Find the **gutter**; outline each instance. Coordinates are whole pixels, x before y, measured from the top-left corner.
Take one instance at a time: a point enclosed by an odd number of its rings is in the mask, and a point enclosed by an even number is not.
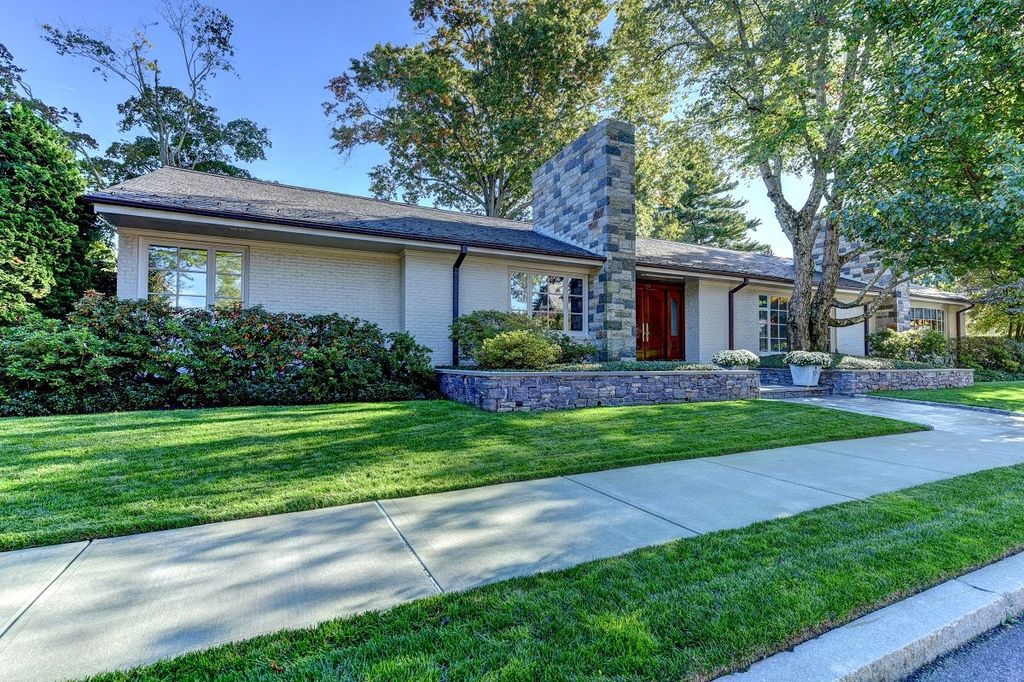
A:
[[[728,291],[728,349],[735,349],[734,336],[735,328],[734,312],[735,308],[734,299],[734,294],[746,287],[749,283],[749,278],[744,277],[742,283]]]
[[[468,253],[468,247],[464,243],[460,248],[460,252],[453,266],[452,279],[452,322],[454,323],[459,316],[460,280],[460,268]],[[452,365],[457,367],[459,364],[459,343],[457,339],[452,339]]]

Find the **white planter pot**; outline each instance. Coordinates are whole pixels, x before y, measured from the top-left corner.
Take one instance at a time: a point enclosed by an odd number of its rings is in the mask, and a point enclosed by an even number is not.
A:
[[[795,386],[805,386],[810,387],[819,385],[820,374],[822,366],[805,366],[789,365],[792,379]]]

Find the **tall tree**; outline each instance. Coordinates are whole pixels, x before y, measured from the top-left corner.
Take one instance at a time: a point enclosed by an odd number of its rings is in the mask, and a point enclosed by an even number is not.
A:
[[[131,86],[134,95],[118,106],[121,132],[140,130],[145,133],[133,139],[114,143],[95,167],[119,181],[162,166],[193,168],[247,177],[250,173],[233,163],[265,159],[265,149],[270,146],[268,130],[243,117],[223,124],[209,101],[208,83],[219,74],[234,72],[233,23],[229,16],[217,9],[194,0],[165,0],[161,5],[160,14],[181,57],[180,71],[184,74],[180,87],[167,84],[150,35],[155,23],[140,26],[127,43],[120,44],[85,29],[43,25],[44,38],[54,46],[59,54],[77,57],[92,63],[104,79],[117,78]]]
[[[978,187],[971,175],[1020,178],[1019,142],[1008,126],[990,127],[981,120],[1005,105],[1008,88],[1017,97],[1011,84],[996,76],[999,68],[1020,69],[1019,47],[1007,48],[1007,42],[1019,44],[1020,8],[993,0],[926,0],[904,3],[869,0],[733,0],[716,4],[698,0],[650,0],[639,19],[659,25],[653,51],[671,55],[682,67],[681,94],[692,102],[688,114],[712,129],[716,141],[738,164],[757,170],[782,229],[794,247],[795,281],[789,307],[789,339],[791,348],[826,349],[830,327],[859,324],[883,302],[885,292],[926,267],[956,267],[956,252],[977,262],[994,253],[990,239],[996,234],[1019,236],[1011,209],[990,229],[1001,202],[1013,205],[1021,195],[1015,183],[992,183],[993,193],[978,196],[985,208],[962,200]],[[869,286],[852,302],[835,299],[842,266],[867,251],[874,251],[894,277],[881,296],[869,296]],[[926,125],[936,137],[945,127],[949,154],[921,155]],[[803,174],[810,183],[802,202],[791,202],[782,190],[785,178]],[[998,130],[978,154],[965,154],[983,129]],[[863,160],[882,149],[898,163],[879,163],[873,171]],[[838,319],[835,309],[859,309],[867,301],[867,311]],[[814,287],[816,245],[820,249],[821,281]],[[931,177],[945,179],[941,192],[927,191]],[[938,237],[957,246],[952,249],[921,241]],[[968,79],[961,89],[957,64],[962,62]],[[855,240],[855,248],[841,249],[843,235]],[[1013,245],[998,251],[1004,256],[1022,251]],[[926,90],[938,87],[937,101],[929,98]],[[946,121],[933,113],[948,106]],[[910,153],[893,153],[903,141]],[[905,106],[899,119],[888,117]],[[927,203],[941,198],[942,208]]]
[[[863,0],[867,17],[881,29],[883,44],[870,79],[873,84],[855,121],[850,152],[839,173],[848,189],[842,217],[848,229],[890,249],[901,250],[911,243],[915,263],[963,274],[979,269],[1024,270],[1024,6],[999,0],[919,0],[893,3],[887,0]]]
[[[613,62],[605,99],[613,116],[633,123],[636,128],[636,175],[637,225],[638,235],[734,249],[770,253],[770,247],[753,239],[750,234],[759,224],[759,220],[747,218],[742,210],[746,202],[731,196],[738,183],[731,180],[720,155],[715,155],[710,140],[700,138],[699,132],[676,119],[677,85],[684,73],[684,65],[673,52],[658,49],[660,30],[657,23],[645,20],[646,0],[620,0],[616,6],[616,25],[611,41]]]
[[[104,184],[95,162],[95,151],[98,147],[97,140],[81,130],[82,120],[78,113],[67,108],[53,106],[36,97],[25,76],[25,69],[17,65],[12,54],[4,44],[0,43],[0,100],[10,103],[17,101],[22,103],[61,131],[70,147],[78,156],[83,169],[91,183],[98,186]]]
[[[423,42],[406,47],[380,43],[327,85],[334,98],[325,104],[325,111],[334,121],[333,137],[337,151],[347,153],[363,144],[381,144],[390,158],[371,172],[371,191],[378,197],[416,202],[429,197],[437,205],[502,217],[521,218],[529,213],[532,171],[595,120],[594,106],[607,66],[608,49],[601,44],[599,25],[609,10],[602,0],[413,0],[410,13],[417,28],[428,35]]]
[[[50,294],[57,282],[55,273],[62,270],[78,230],[76,199],[83,191],[85,184],[74,155],[60,132],[21,102],[0,103],[0,324],[15,322],[31,312],[36,302]]]

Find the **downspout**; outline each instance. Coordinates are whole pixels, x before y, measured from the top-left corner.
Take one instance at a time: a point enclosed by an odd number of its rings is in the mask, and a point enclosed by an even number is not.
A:
[[[749,278],[744,277],[742,283],[732,289],[728,293],[728,349],[732,351],[735,347],[734,338],[734,329],[735,325],[734,318],[734,311],[735,307],[734,300],[734,294],[746,287],[749,283]]]
[[[468,252],[468,246],[462,245],[458,256],[453,266],[452,281],[452,322],[454,323],[459,316],[460,280],[460,268]],[[459,344],[457,339],[452,339],[452,366],[459,366]]]
[[[869,308],[869,304],[864,304],[863,307],[864,320],[863,325],[863,349],[865,357],[869,356],[870,352],[869,331],[869,324],[870,320],[868,316]]]
[[[955,360],[959,363],[961,354],[962,324],[962,318],[965,313],[975,307],[974,302],[965,307],[956,311],[955,315],[956,319],[956,341],[955,345],[956,351],[956,355]]]
[[[976,304],[972,303],[966,307],[956,311],[956,333],[957,339],[962,338],[962,315],[973,308]]]

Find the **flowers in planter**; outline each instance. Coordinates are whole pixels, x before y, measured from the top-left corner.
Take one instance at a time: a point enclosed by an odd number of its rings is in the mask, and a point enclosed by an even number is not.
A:
[[[760,364],[760,358],[754,353],[748,350],[742,349],[737,350],[724,350],[717,353],[712,357],[712,361],[718,366],[727,368],[740,367],[754,368]]]
[[[814,366],[824,368],[831,366],[832,358],[829,353],[808,351],[791,351],[784,357],[784,364],[794,366],[803,367]]]

